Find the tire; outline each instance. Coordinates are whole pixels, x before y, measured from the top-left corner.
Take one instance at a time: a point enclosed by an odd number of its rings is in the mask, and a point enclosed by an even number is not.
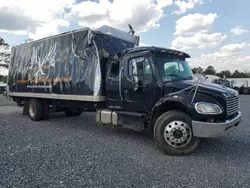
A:
[[[195,151],[198,146],[199,146],[200,140],[199,138],[193,136],[192,129],[192,120],[190,116],[182,111],[175,110],[173,111],[169,111],[164,113],[156,120],[154,128],[154,138],[155,142],[160,149],[165,153],[169,155],[184,155],[189,154]]]
[[[30,99],[29,101],[29,105],[28,107],[30,119],[34,121],[38,121],[41,120],[41,119],[43,115],[43,106],[41,100],[37,99]]]
[[[43,111],[42,120],[47,120],[48,119],[50,114],[50,110],[49,105],[47,100],[43,100],[42,103],[43,107]]]
[[[248,88],[242,88],[242,93],[245,95],[249,94],[249,92]]]
[[[81,115],[83,111],[83,109],[81,108],[78,108],[74,109],[67,109],[65,112],[66,115],[70,117],[75,116]]]

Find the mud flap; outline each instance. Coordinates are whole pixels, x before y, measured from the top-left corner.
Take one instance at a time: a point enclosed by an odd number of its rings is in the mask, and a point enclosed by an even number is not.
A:
[[[29,115],[29,108],[28,110],[29,100],[27,99],[26,98],[24,103],[23,110],[23,115]]]

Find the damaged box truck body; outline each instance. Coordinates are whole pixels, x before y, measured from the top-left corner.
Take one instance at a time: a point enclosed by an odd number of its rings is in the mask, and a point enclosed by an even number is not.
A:
[[[22,45],[14,47],[12,49],[8,83],[10,93],[8,95],[17,96],[25,96],[30,97],[39,96],[45,98],[49,98],[86,101],[104,101],[104,90],[105,68],[107,60],[108,60],[105,55],[109,57],[125,49],[134,47],[133,41],[138,42],[138,38],[136,36],[105,26],[98,29],[102,31],[94,31],[88,28],[65,33],[36,41]]]
[[[235,90],[218,85],[199,81],[195,81],[191,70],[186,59],[191,56],[183,52],[170,49],[155,47],[137,47],[140,38],[134,35],[134,31],[130,30],[132,34],[109,27],[104,26],[95,31],[88,28],[61,34],[18,46],[12,48],[8,80],[7,95],[17,102],[18,106],[23,106],[23,115],[29,115],[33,121],[46,120],[51,112],[64,111],[67,116],[76,116],[85,111],[95,110],[97,123],[130,128],[137,130],[145,130],[154,137],[155,143],[165,152],[172,155],[178,155],[192,153],[198,146],[201,138],[218,137],[238,126],[241,120],[241,113],[239,109],[239,95]]]

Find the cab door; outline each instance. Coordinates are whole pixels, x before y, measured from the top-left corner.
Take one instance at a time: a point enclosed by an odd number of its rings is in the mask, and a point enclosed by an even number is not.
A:
[[[153,106],[154,102],[154,95],[156,86],[156,82],[153,76],[152,65],[152,61],[150,60],[150,56],[144,53],[143,54],[127,58],[127,59],[124,63],[124,70],[122,82],[122,87],[124,99],[123,100],[123,109],[127,111],[146,112],[150,111]]]
[[[110,63],[109,63],[107,67],[105,87],[106,93],[106,100],[107,108],[116,109],[122,109],[122,102],[121,97],[122,99],[121,86],[121,74],[120,76],[121,65],[120,61],[114,61]]]

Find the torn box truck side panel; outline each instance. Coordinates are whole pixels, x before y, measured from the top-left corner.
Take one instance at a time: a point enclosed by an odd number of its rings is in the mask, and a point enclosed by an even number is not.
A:
[[[129,34],[124,32],[127,38],[116,35],[108,34],[101,31],[94,31],[88,28],[61,34],[18,46],[12,48],[10,65],[9,70],[8,84],[9,88],[9,96],[26,97],[52,98],[59,99],[89,101],[101,101],[105,100],[104,93],[103,82],[105,71],[106,62],[107,60],[103,54],[111,55],[128,48],[134,47],[134,43],[129,41],[129,37],[134,38]]]

